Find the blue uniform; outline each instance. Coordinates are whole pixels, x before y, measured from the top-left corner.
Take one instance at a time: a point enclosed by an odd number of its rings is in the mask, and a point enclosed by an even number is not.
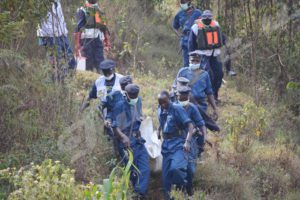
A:
[[[184,77],[190,80],[191,89],[191,93],[193,97],[203,110],[206,111],[207,109],[207,100],[206,102],[207,95],[212,95],[213,91],[209,75],[206,71],[201,70],[193,71],[188,68],[181,68],[178,72],[176,80],[179,76],[180,77]],[[176,82],[176,81],[175,79],[175,84]]]
[[[130,105],[127,101],[118,102],[114,108],[112,113],[113,117],[112,127],[115,128],[119,127],[121,131],[129,137],[131,143],[130,147],[132,151],[134,159],[133,163],[139,171],[138,173],[133,166],[131,169],[131,180],[134,186],[135,192],[143,195],[147,192],[149,183],[150,174],[149,157],[146,149],[144,145],[145,141],[143,138],[136,136],[136,133],[139,133],[141,123],[142,111],[142,102],[140,97],[138,101],[135,106]],[[118,145],[121,158],[124,157],[124,144],[119,140]]]
[[[196,162],[199,152],[199,147],[200,145],[203,146],[204,136],[196,135],[193,136],[191,143],[191,149],[189,153],[188,159],[187,176],[187,190],[190,191],[192,190],[193,177],[196,170]],[[194,125],[194,126],[199,128],[205,126],[205,123],[198,109],[194,104],[190,102],[189,105],[185,106],[184,108],[188,116],[192,121]]]
[[[183,107],[175,104],[171,104],[167,110],[160,108],[158,110],[158,115],[160,126],[162,130],[164,139],[162,146],[163,164],[162,174],[163,176],[163,186],[166,199],[169,199],[169,193],[173,184],[184,187],[187,185],[186,184],[188,160],[188,155],[184,152],[183,147],[185,140],[186,133],[185,131],[187,127],[191,120],[187,115]]]
[[[177,30],[181,29],[182,32],[181,43],[182,52],[183,56],[184,66],[187,67],[189,63],[188,46],[188,41],[190,32],[195,20],[199,18],[202,14],[200,10],[196,9],[192,9],[194,10],[190,12],[187,12],[182,10],[177,13],[174,19],[173,24],[173,28]]]
[[[113,91],[106,96],[105,100],[102,101],[102,106],[105,108],[107,108],[107,112],[106,119],[113,119],[113,115],[112,112],[115,106],[120,102],[124,102],[126,100],[125,97],[121,91]]]

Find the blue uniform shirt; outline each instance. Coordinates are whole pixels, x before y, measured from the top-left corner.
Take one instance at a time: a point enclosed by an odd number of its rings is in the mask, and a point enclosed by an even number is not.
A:
[[[195,104],[194,104],[190,102],[189,105],[184,107],[185,110],[188,116],[192,121],[195,127],[199,127],[199,128],[205,125],[205,123],[198,109]]]
[[[199,71],[200,70],[194,71],[193,71],[188,68],[181,68],[179,71],[176,79],[179,77],[184,77],[190,80],[191,89],[192,89],[191,93],[193,97],[201,107],[205,110],[207,109],[207,105],[206,100],[207,95],[212,95],[213,91],[211,81],[208,72],[207,72],[203,70]]]
[[[190,12],[187,12],[182,10],[177,13],[174,19],[173,24],[173,28],[177,30],[180,29],[182,30],[183,34],[188,36],[188,35],[191,30],[191,28],[194,24],[195,20],[199,18],[202,14],[200,10],[196,9],[192,9],[194,10]]]
[[[131,133],[138,132],[140,128],[142,116],[142,101],[140,97],[136,105],[134,106],[130,105],[127,101],[121,101],[117,103],[113,109],[112,113],[113,119],[112,128],[120,128],[121,131],[129,137]]]
[[[191,120],[188,116],[183,107],[180,105],[173,104],[171,103],[168,109],[169,110],[161,109],[159,106],[158,111],[158,115],[160,126],[162,130],[163,134],[174,134],[176,135],[180,133],[180,131],[184,130],[191,121]],[[183,137],[186,135],[182,135]]]
[[[102,101],[102,104],[103,108],[107,108],[107,114],[106,119],[113,119],[113,114],[112,112],[115,106],[120,102],[121,102],[125,103],[126,99],[126,98],[121,91],[114,91],[112,92],[106,96],[105,100]]]

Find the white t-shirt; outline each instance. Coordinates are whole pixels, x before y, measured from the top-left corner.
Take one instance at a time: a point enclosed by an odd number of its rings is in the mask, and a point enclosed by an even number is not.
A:
[[[67,28],[62,9],[60,1],[55,1],[57,2],[55,6],[55,3],[52,4],[52,9],[47,13],[47,17],[42,21],[38,28],[37,32],[37,36],[40,37],[54,37],[67,36],[68,32]]]

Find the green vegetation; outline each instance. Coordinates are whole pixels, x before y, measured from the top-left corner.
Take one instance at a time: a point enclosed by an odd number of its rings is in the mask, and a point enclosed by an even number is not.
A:
[[[206,147],[204,164],[198,166],[195,181],[195,199],[278,199],[295,200],[300,198],[300,131],[299,54],[300,35],[299,26],[299,4],[294,1],[265,1],[253,0],[245,1],[195,1],[202,9],[211,7],[231,41],[230,47],[232,52],[233,65],[239,73],[237,78],[228,80],[221,90],[220,123],[222,130],[219,134],[209,133],[209,140],[214,147]],[[99,119],[95,108],[98,102],[94,101],[86,111],[80,114],[78,110],[91,85],[98,75],[91,72],[79,72],[74,76],[67,77],[63,84],[52,83],[52,70],[45,58],[44,50],[36,45],[36,24],[44,16],[52,1],[39,1],[35,0],[23,1],[5,1],[0,2],[0,141],[0,199],[132,199],[132,193],[128,183],[128,166],[121,169],[113,155],[113,150],[102,130],[104,125]],[[157,127],[156,114],[157,104],[156,96],[161,89],[170,89],[173,78],[181,64],[177,36],[172,32],[170,24],[177,9],[175,0],[104,0],[100,3],[105,7],[110,28],[113,49],[108,56],[118,61],[118,71],[124,74],[132,74],[135,82],[141,86],[144,114],[153,118]],[[69,29],[71,34],[75,24],[74,13],[83,1],[62,1]],[[160,200],[160,175],[153,174],[151,182],[150,196]],[[184,199],[184,194],[174,190],[173,195],[178,199]]]

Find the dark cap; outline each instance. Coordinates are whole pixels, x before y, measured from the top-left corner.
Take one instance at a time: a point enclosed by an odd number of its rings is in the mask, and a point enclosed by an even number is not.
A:
[[[112,60],[106,59],[108,60],[104,60],[104,61],[100,63],[100,68],[99,66],[100,70],[107,70],[112,69],[116,67],[116,62]]]
[[[132,82],[132,80],[131,76],[127,75],[129,76],[125,76],[121,78],[120,79],[119,83],[122,85],[124,85]]]
[[[188,84],[190,82],[187,78],[183,77],[178,77],[177,80],[177,82],[185,84]]]
[[[189,56],[192,57],[196,56],[197,57],[201,57],[201,55],[199,51],[193,51],[189,53]]]
[[[191,91],[190,87],[184,86],[180,86],[182,87],[178,87],[177,92],[178,93],[182,94],[187,93],[189,93]]]
[[[125,91],[129,94],[132,95],[134,95],[138,94],[140,90],[139,86],[138,86],[134,84],[129,84],[125,87]]]

